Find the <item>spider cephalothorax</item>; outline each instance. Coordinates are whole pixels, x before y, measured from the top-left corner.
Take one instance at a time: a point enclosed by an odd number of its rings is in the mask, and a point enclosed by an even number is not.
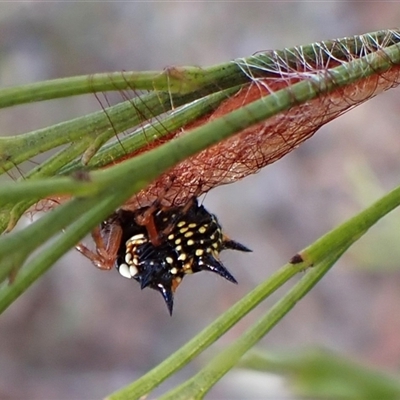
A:
[[[190,274],[205,270],[215,272],[230,281],[236,283],[235,279],[219,260],[219,253],[225,249],[231,249],[243,251],[250,251],[249,249],[225,236],[216,217],[208,212],[202,205],[198,205],[197,200],[192,200],[190,207],[178,207],[156,210],[153,214],[154,224],[159,235],[159,244],[154,246],[145,226],[137,224],[137,215],[147,210],[143,209],[134,212],[119,210],[114,217],[122,229],[121,243],[117,255],[116,266],[121,275],[127,278],[133,278],[141,284],[141,288],[149,287],[158,291],[162,294],[171,314],[172,313],[173,303],[173,293],[186,274]]]

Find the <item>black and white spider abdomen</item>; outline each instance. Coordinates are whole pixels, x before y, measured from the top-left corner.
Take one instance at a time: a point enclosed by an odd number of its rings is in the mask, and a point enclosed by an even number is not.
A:
[[[185,275],[207,270],[214,272],[232,282],[236,283],[235,279],[219,260],[219,253],[225,249],[231,249],[243,251],[251,251],[244,246],[227,238],[223,233],[220,225],[216,217],[208,211],[194,199],[189,207],[177,207],[155,211],[153,215],[156,228],[161,235],[159,245],[154,245],[151,241],[146,228],[136,222],[136,217],[143,209],[133,212],[120,210],[117,217],[122,228],[123,235],[117,257],[116,266],[121,275],[127,278],[132,278],[139,282],[142,288],[149,287],[161,292],[171,314],[172,313],[173,303],[173,294]]]

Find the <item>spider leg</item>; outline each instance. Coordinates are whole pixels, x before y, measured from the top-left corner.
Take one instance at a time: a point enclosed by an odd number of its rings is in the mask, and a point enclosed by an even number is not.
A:
[[[136,216],[135,220],[137,224],[145,227],[147,231],[150,240],[152,244],[156,247],[160,245],[164,236],[164,232],[158,232],[157,228],[155,224],[154,213],[160,210],[167,209],[169,208],[165,206],[161,206],[163,195],[160,195],[153,203],[150,207],[149,207],[142,213]],[[172,187],[175,177],[171,175],[170,181],[164,189],[164,194]]]
[[[159,246],[161,243],[160,237],[156,227],[154,217],[154,213],[157,209],[156,205],[154,204],[141,214],[136,216],[135,219],[137,224],[145,227],[147,231],[149,238],[151,242],[154,246]]]
[[[77,250],[86,257],[98,268],[104,270],[108,270],[113,269],[122,237],[122,229],[120,225],[116,223],[110,225],[106,237],[105,241],[100,227],[96,227],[92,232],[92,237],[96,246],[96,252],[94,252],[80,242],[76,247]]]

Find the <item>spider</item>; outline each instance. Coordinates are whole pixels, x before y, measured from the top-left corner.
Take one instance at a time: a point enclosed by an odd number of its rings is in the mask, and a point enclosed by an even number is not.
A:
[[[171,315],[173,310],[173,295],[185,275],[203,271],[211,271],[236,284],[236,280],[220,261],[219,254],[222,250],[229,249],[247,252],[252,251],[243,245],[230,239],[224,234],[216,216],[208,212],[203,206],[198,204],[197,198],[193,198],[183,207],[161,207],[157,205],[146,207],[133,211],[119,209],[97,228],[93,231],[92,235],[96,245],[96,253],[81,244],[76,247],[83,255],[90,259],[95,266],[101,269],[110,270],[114,265],[121,275],[126,278],[138,281],[142,289],[149,287],[161,293]]]

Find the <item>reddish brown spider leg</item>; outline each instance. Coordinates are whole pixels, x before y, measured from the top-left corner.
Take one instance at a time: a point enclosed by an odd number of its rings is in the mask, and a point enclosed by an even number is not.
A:
[[[152,213],[148,218],[148,220],[146,224],[145,225],[147,232],[151,242],[154,246],[157,246],[161,244],[161,237],[155,225],[154,216]]]
[[[144,226],[146,229],[151,242],[155,246],[159,246],[161,243],[161,239],[169,234],[173,229],[175,225],[174,221],[161,232],[158,232],[154,221],[154,212],[159,205],[158,200],[141,215],[136,217],[136,222],[140,225]],[[183,208],[182,211],[184,214],[193,204],[194,198],[191,198]]]
[[[92,237],[96,246],[96,253],[87,248],[87,247],[80,242],[76,247],[77,250],[86,257],[91,260],[96,267],[103,270],[110,270],[114,266],[121,241],[122,235],[122,228],[117,224],[111,225],[105,242],[99,227],[96,227],[92,232]]]
[[[163,235],[158,232],[155,224],[154,217],[154,212],[158,210],[163,196],[161,195],[147,210],[140,215],[137,215],[135,219],[137,224],[145,227],[147,231],[149,238],[151,242],[154,246],[160,246]],[[171,188],[175,178],[174,176],[170,176],[170,181],[166,188],[164,188],[164,194]]]
[[[151,242],[155,246],[159,246],[161,242],[160,241],[161,238],[159,234],[155,225],[154,219],[154,215],[153,215],[157,208],[159,202],[156,202],[146,210],[143,214],[136,216],[136,222],[140,225],[145,227]]]

